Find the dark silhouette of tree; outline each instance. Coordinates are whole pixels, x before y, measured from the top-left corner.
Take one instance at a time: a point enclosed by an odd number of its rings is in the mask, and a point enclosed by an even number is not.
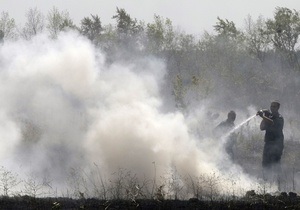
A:
[[[117,14],[113,16],[113,19],[116,19],[117,23],[117,29],[118,33],[122,36],[133,36],[139,33],[142,29],[142,28],[138,23],[136,19],[132,19],[128,13],[123,9],[121,9],[117,8]]]
[[[131,16],[123,9],[121,9],[117,8],[117,14],[111,17],[117,21],[117,29],[116,27],[119,45],[125,49],[129,50],[132,52],[140,51],[139,50],[141,42],[140,36],[144,30],[142,25],[137,23],[139,22],[135,19],[131,18]]]
[[[235,38],[241,33],[236,29],[235,23],[233,21],[229,21],[226,19],[224,20],[218,17],[217,16],[218,21],[216,25],[214,27],[215,31],[218,32],[219,35],[224,36]]]
[[[81,28],[80,30],[82,34],[92,41],[93,41],[98,38],[103,30],[100,19],[98,15],[91,15],[91,19],[90,17],[86,17],[81,20]]]

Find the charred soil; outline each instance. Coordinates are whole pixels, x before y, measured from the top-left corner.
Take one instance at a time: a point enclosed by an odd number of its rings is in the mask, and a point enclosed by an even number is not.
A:
[[[143,209],[147,210],[156,209],[226,209],[273,209],[300,209],[300,197],[295,193],[290,192],[290,193],[283,192],[276,196],[268,194],[262,195],[258,195],[254,192],[249,191],[244,197],[232,199],[213,200],[215,201],[207,200],[201,200],[194,198],[187,200],[101,200],[92,198],[88,199],[55,198],[36,198],[27,196],[13,197],[1,197],[0,202],[0,208],[9,210],[28,209],[66,209],[70,210],[77,209]]]

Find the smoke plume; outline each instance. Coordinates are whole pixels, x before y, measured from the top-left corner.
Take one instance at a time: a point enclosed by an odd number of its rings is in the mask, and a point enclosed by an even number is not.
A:
[[[60,35],[56,40],[52,40],[43,35],[38,36],[30,41],[19,40],[11,43],[7,42],[0,47],[0,89],[1,101],[0,106],[1,164],[22,177],[29,174],[33,174],[38,177],[49,176],[53,183],[64,187],[71,168],[80,171],[88,171],[93,165],[97,165],[102,176],[110,180],[112,175],[121,168],[131,171],[141,178],[146,177],[159,185],[159,178],[164,177],[171,171],[191,177],[206,176],[218,173],[219,186],[223,191],[240,190],[248,190],[257,185],[258,181],[244,173],[240,167],[232,163],[223,149],[222,143],[211,136],[212,129],[217,122],[207,117],[208,102],[200,104],[188,113],[162,109],[165,102],[162,89],[165,82],[166,68],[163,61],[156,58],[143,58],[128,64],[116,61],[109,65],[105,63],[106,57],[87,40],[75,33],[66,33]],[[240,122],[248,118],[245,114],[238,117]],[[182,179],[180,183],[184,186],[188,180]],[[237,178],[234,182],[238,183],[233,186],[233,177]],[[220,120],[225,114],[221,113]]]

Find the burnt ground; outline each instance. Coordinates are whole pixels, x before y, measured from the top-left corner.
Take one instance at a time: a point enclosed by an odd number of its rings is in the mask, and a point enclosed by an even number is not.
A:
[[[155,200],[109,200],[109,201],[94,199],[82,199],[60,198],[36,198],[27,196],[13,197],[0,197],[0,209],[12,210],[25,209],[70,209],[68,210],[77,209],[143,209],[147,210],[158,209],[214,209],[238,209],[236,210],[244,209],[271,209],[300,209],[300,196],[294,193],[286,193],[284,192],[277,196],[273,196],[269,194],[261,195],[256,195],[253,191],[249,191],[246,196],[241,198],[232,200],[226,199],[214,201],[191,199],[185,201],[179,200],[161,200],[163,201]]]

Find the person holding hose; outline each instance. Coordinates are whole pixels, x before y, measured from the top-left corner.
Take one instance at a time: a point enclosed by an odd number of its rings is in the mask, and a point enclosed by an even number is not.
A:
[[[268,180],[275,175],[277,179],[279,188],[280,188],[280,181],[281,167],[280,162],[284,147],[284,135],[283,133],[284,119],[278,111],[280,107],[280,102],[276,101],[271,102],[270,111],[266,110],[261,110],[256,113],[262,118],[260,125],[260,130],[265,131],[263,155],[262,160],[262,165],[264,174],[264,178]]]

